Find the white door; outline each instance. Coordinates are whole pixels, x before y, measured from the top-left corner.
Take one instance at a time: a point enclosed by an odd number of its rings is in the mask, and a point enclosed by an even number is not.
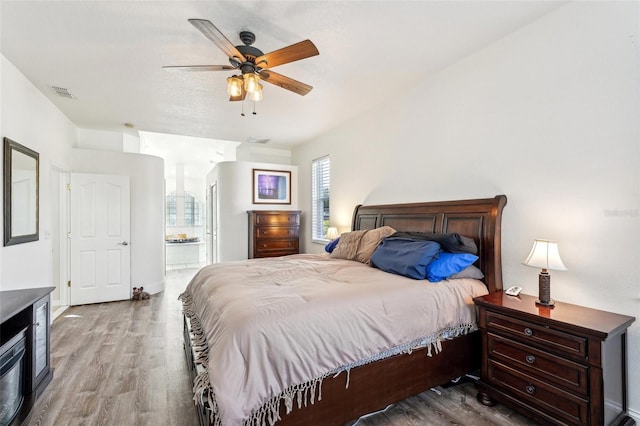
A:
[[[70,304],[75,305],[128,299],[131,293],[130,278],[130,191],[129,176],[71,173],[71,275]]]

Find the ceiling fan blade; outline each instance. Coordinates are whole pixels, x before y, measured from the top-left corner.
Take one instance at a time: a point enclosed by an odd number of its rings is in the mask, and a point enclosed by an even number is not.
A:
[[[236,69],[232,66],[228,65],[194,65],[190,66],[163,66],[162,68],[169,71],[188,71],[192,72],[205,71],[214,71],[231,70]]]
[[[262,80],[270,83],[293,92],[303,96],[310,92],[313,87],[311,86],[270,70],[265,70],[259,73]]]
[[[240,62],[246,62],[247,60],[242,53],[240,53],[236,47],[229,41],[223,33],[208,20],[202,19],[189,19],[188,21],[197,29],[201,32],[225,53],[228,57],[232,58],[234,57],[238,58]]]
[[[311,57],[319,54],[319,52],[315,45],[309,40],[305,40],[300,42],[263,55],[255,59],[256,66],[265,69]]]

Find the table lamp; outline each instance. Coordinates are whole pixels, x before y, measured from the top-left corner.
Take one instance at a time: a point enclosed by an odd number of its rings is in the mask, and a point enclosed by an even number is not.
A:
[[[339,235],[336,227],[329,227],[327,230],[326,234],[326,238],[333,241],[334,240],[339,237]]]
[[[528,256],[522,263],[527,266],[541,268],[542,269],[539,275],[539,298],[535,303],[546,306],[552,306],[556,303],[550,297],[550,275],[548,270],[567,270],[560,257],[557,242],[547,240],[535,239],[531,250]]]

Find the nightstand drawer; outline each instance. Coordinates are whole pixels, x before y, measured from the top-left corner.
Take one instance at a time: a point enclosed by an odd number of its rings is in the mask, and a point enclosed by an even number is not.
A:
[[[524,404],[532,406],[546,415],[556,419],[558,423],[576,425],[584,425],[589,424],[588,409],[588,401],[579,397],[565,392],[558,388],[496,361],[489,359],[488,382],[497,388],[503,389],[514,397],[519,399]]]
[[[298,239],[298,227],[256,227],[256,239],[286,238]]]
[[[545,381],[551,382],[569,392],[585,396],[588,396],[588,367],[525,345],[489,332],[487,336],[488,353],[489,357],[499,362],[525,372],[533,376],[538,377]]]
[[[487,312],[486,325],[487,331],[502,334],[513,338],[526,344],[535,346],[545,351],[550,351],[560,355],[567,355],[577,359],[586,359],[587,355],[587,339],[582,337],[532,323],[519,320],[493,312]]]

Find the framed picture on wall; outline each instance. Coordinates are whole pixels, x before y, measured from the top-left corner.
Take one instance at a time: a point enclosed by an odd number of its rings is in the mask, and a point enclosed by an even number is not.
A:
[[[291,204],[291,171],[286,171],[253,169],[253,204]]]

